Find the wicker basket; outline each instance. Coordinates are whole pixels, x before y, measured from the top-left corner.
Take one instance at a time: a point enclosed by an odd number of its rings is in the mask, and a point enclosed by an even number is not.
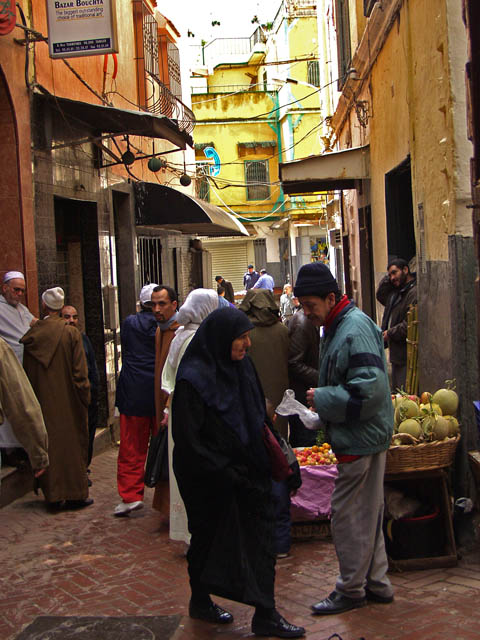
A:
[[[391,474],[427,470],[446,467],[452,464],[457,445],[460,438],[460,435],[440,441],[436,441],[411,445],[392,445],[387,451],[386,469],[385,474]]]

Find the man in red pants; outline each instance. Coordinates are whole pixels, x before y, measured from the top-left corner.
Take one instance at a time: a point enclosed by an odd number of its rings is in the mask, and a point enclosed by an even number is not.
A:
[[[144,469],[150,436],[156,429],[154,384],[155,366],[155,336],[157,328],[157,322],[151,307],[151,296],[156,284],[150,284],[143,287],[140,294],[141,312],[128,316],[121,325],[122,366],[116,390],[116,405],[120,413],[120,445],[117,466],[117,479],[118,491],[122,501],[114,508],[114,516],[126,516],[132,511],[143,508],[144,484]]]

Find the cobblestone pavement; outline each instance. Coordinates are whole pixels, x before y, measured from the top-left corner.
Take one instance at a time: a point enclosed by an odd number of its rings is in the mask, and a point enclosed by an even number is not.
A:
[[[0,511],[0,532],[2,543],[0,585],[0,640],[12,640],[39,615],[82,616],[162,615],[179,614],[183,616],[174,640],[231,640],[249,637],[252,609],[239,604],[218,600],[234,614],[235,622],[227,627],[217,627],[189,619],[187,612],[189,592],[183,546],[171,542],[158,514],[148,507],[126,518],[116,519],[111,512],[118,501],[115,478],[117,451],[113,449],[93,459],[92,471],[94,506],[75,512],[47,513],[42,499],[31,493]],[[388,605],[372,605],[337,616],[313,617],[308,606],[330,593],[338,570],[332,542],[322,540],[295,543],[290,557],[277,563],[276,595],[278,608],[290,621],[306,626],[309,640],[325,640],[335,632],[345,640],[401,639],[406,640],[480,639],[480,558],[477,551],[466,557],[454,568],[391,574],[396,591],[394,604]],[[147,489],[146,504],[151,505],[152,491]]]

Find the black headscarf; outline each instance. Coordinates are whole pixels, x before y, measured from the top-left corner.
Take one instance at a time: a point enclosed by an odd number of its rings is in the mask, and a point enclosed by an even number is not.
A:
[[[242,334],[252,329],[253,325],[244,313],[233,308],[222,308],[212,312],[201,324],[190,343],[180,363],[176,380],[186,380],[196,389],[207,406],[216,410],[224,423],[234,430],[244,445],[252,445],[256,448],[263,431],[263,426],[265,419],[265,400],[259,380],[252,362],[247,354],[241,361],[232,361],[231,356],[232,342]]]

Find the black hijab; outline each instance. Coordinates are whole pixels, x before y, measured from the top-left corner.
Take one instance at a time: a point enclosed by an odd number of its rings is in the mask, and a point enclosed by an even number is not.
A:
[[[252,362],[247,354],[241,361],[232,361],[231,356],[232,341],[251,329],[253,325],[244,313],[236,309],[224,307],[213,311],[201,324],[190,343],[180,363],[176,379],[189,381],[200,395],[207,406],[216,410],[224,423],[236,433],[244,445],[252,444],[255,448],[262,434],[265,417],[265,400],[259,380]]]

